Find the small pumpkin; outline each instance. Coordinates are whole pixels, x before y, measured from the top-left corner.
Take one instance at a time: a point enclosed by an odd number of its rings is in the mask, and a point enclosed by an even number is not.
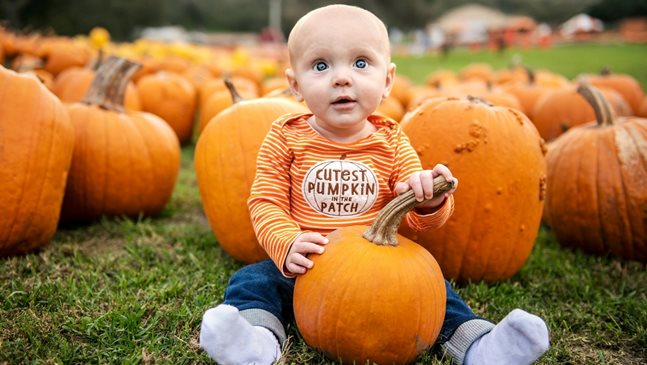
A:
[[[246,89],[238,90],[233,83],[229,84],[226,83],[225,79],[222,79],[223,84],[228,85],[226,89],[216,91],[211,94],[209,98],[207,98],[200,111],[198,125],[198,132],[201,133],[210,121],[217,115],[228,107],[242,100],[248,99],[252,99],[257,97],[256,93]]]
[[[204,210],[210,225],[221,247],[234,258],[245,263],[252,263],[268,257],[264,250],[258,243],[251,222],[247,202],[255,174],[257,152],[273,121],[286,113],[305,113],[308,109],[300,103],[284,98],[257,98],[237,102],[223,110],[210,120],[198,138],[195,151],[195,169]],[[228,87],[233,88],[233,81],[226,80]]]
[[[351,226],[337,229],[329,234],[325,252],[321,255],[309,255],[315,265],[305,274],[297,277],[294,292],[294,313],[297,326],[304,339],[309,345],[322,351],[332,359],[348,363],[407,364],[433,345],[441,329],[445,314],[446,290],[442,273],[438,264],[430,253],[414,242],[396,233],[403,216],[418,203],[412,190],[395,198],[380,211],[370,228],[363,226]],[[434,179],[434,195],[441,194],[452,186],[441,177]]]
[[[635,115],[640,108],[640,104],[645,94],[639,82],[632,75],[617,73],[613,73],[607,66],[601,70],[599,75],[585,75],[580,78],[599,88],[610,88],[619,92],[630,105],[632,113]]]
[[[161,71],[141,77],[136,84],[142,106],[142,110],[157,115],[170,125],[178,137],[180,143],[185,144],[189,142],[193,136],[194,118],[196,109],[197,93],[196,89],[191,82],[179,74],[174,72],[162,71]]]
[[[179,142],[171,127],[160,118],[150,113],[124,110],[123,103],[126,86],[138,65],[125,59],[112,56],[101,66],[85,98],[80,102],[66,105],[75,130],[76,141],[62,211],[62,219],[66,222],[86,222],[105,216],[153,216],[161,212],[170,198],[179,172],[180,156]]]
[[[390,95],[396,98],[400,101],[402,105],[409,105],[409,93],[414,84],[412,80],[406,76],[398,74],[396,74],[393,81],[393,85],[391,90]]]
[[[577,86],[573,85],[565,88],[558,88],[545,92],[536,102],[531,114],[533,118],[532,120],[541,135],[545,140],[550,141],[556,138],[570,128],[591,121],[596,117],[593,109],[577,91]],[[626,103],[624,99],[618,95],[616,91],[611,89],[602,90],[608,100],[616,102],[612,107],[615,113],[622,115],[628,111]]]
[[[217,92],[222,91],[226,91],[227,87],[225,83],[225,79],[229,79],[241,94],[257,97],[259,96],[259,87],[252,80],[239,76],[225,76],[207,80],[203,83],[198,91],[199,99],[198,103],[201,110],[212,95]]]
[[[598,89],[588,84],[581,84],[577,90],[595,110],[596,121],[581,125],[568,131],[553,142],[547,155],[548,173],[545,212],[545,218],[561,244],[596,254],[610,254],[627,259],[647,262],[647,119],[635,117],[615,117],[604,97]]]
[[[76,66],[68,68],[58,74],[54,80],[52,90],[63,102],[68,103],[79,102],[85,97],[92,82],[96,75],[96,70],[101,66],[101,57],[98,57],[93,63],[87,67],[80,67]],[[141,102],[135,84],[129,80],[125,93],[124,106],[126,110],[141,110]]]
[[[77,66],[82,67],[88,64],[92,57],[92,51],[87,45],[73,42],[72,40],[65,38],[57,38],[44,41],[41,49],[41,56],[45,61],[44,69],[55,76],[67,68]]]
[[[458,74],[459,79],[463,81],[469,81],[476,80],[488,82],[495,82],[495,72],[490,64],[486,63],[474,62],[476,63],[471,63],[462,68]]]
[[[67,112],[60,101],[34,76],[19,74],[0,66],[0,137],[0,209],[3,217],[0,221],[0,256],[29,252],[48,243],[56,231],[74,144],[74,131]]]
[[[404,107],[397,98],[392,96],[388,96],[382,100],[376,111],[376,113],[386,116],[396,121],[400,121],[404,115],[405,111]]]
[[[536,103],[543,95],[545,93],[553,89],[555,87],[543,85],[537,82],[536,77],[536,73],[530,69],[524,68],[524,72],[526,75],[525,79],[521,81],[512,81],[502,86],[502,89],[516,96],[520,104],[521,110],[525,114],[532,120],[533,118],[533,110]]]
[[[645,96],[642,101],[640,105],[640,107],[638,111],[637,116],[645,118],[647,118],[647,96]]]

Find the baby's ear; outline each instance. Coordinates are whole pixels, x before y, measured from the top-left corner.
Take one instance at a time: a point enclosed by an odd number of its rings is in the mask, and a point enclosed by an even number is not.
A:
[[[390,63],[387,69],[386,80],[385,85],[385,89],[383,93],[383,97],[385,98],[389,96],[393,86],[395,80],[395,76],[396,66],[394,63]]]
[[[289,86],[292,93],[295,98],[299,101],[303,101],[303,97],[299,91],[299,86],[295,76],[294,70],[290,68],[289,68],[285,70],[285,75],[288,81]]]

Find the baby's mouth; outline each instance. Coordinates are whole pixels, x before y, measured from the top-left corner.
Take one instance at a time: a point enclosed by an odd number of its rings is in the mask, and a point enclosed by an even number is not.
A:
[[[336,105],[346,104],[354,102],[355,101],[349,98],[339,98],[332,103]]]

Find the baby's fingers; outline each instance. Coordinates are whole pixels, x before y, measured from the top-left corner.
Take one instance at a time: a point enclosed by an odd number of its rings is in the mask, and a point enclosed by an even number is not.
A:
[[[295,274],[302,274],[304,273],[313,266],[313,262],[302,255],[298,254],[294,254],[289,257],[288,262],[286,262],[286,269],[291,272]]]
[[[318,245],[324,245],[328,243],[328,239],[319,233],[315,232],[304,232],[306,233],[302,233],[299,237],[297,241],[314,243]]]

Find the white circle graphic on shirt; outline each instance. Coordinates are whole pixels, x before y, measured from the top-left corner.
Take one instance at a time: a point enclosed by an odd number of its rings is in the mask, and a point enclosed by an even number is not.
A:
[[[370,209],[376,201],[378,193],[378,181],[374,171],[362,162],[341,159],[343,160],[328,160],[317,163],[309,169],[304,178],[302,189],[304,197],[312,209],[327,216],[336,217],[344,217],[360,215]]]

